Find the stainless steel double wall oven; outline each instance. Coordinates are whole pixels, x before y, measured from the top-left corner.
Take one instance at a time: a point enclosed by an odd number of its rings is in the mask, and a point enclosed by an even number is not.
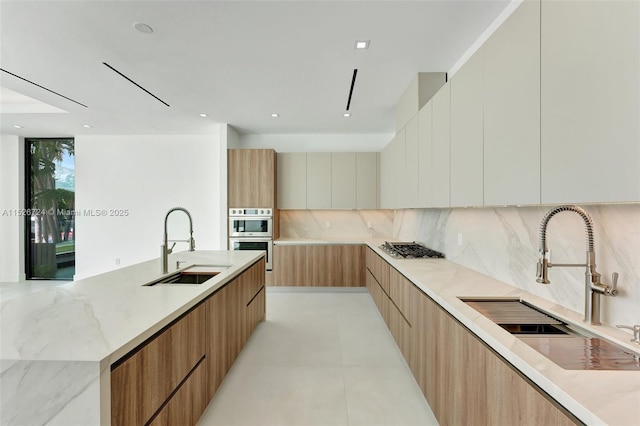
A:
[[[273,210],[269,208],[231,208],[229,211],[229,250],[264,250],[266,253],[266,270],[272,270],[273,234]]]

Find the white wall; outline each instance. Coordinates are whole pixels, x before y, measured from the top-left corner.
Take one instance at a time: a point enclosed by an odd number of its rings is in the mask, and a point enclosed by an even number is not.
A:
[[[377,152],[382,150],[389,142],[393,138],[393,134],[241,134],[238,143],[234,148],[253,149],[264,149],[271,148],[278,152]]]
[[[539,248],[539,224],[550,206],[523,207],[409,210],[398,210],[394,219],[394,236],[400,240],[415,240],[444,253],[448,259],[559,304],[584,315],[584,268],[551,268],[548,273],[552,284],[544,285],[536,283],[536,266]],[[610,284],[612,272],[619,272],[619,297],[602,297],[602,321],[609,324],[640,324],[640,203],[619,205],[592,205],[582,206],[592,217],[595,227],[595,243],[597,270],[602,274],[602,282]],[[547,229],[547,241],[554,263],[584,263],[586,255],[584,221],[577,215],[567,211],[553,217]]]
[[[15,135],[0,135],[0,282],[16,282],[24,280],[25,276],[24,259],[24,217],[16,215],[16,210],[24,209],[24,139]]]
[[[82,278],[159,257],[163,234],[164,217],[170,208],[180,206],[189,210],[192,216],[197,249],[226,249],[226,222],[221,218],[226,208],[226,149],[226,140],[219,133],[211,135],[114,136],[82,135],[75,138],[76,174],[76,211],[80,213],[76,218],[76,279]],[[184,239],[188,237],[187,215],[177,212],[171,215],[169,223],[169,238]],[[106,209],[108,216],[92,216],[83,214],[85,210],[96,213],[98,209]],[[127,210],[128,216],[109,216],[111,209]],[[187,243],[178,243],[175,252],[187,249]]]

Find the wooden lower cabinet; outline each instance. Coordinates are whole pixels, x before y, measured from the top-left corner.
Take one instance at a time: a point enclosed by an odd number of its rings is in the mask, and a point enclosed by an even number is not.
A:
[[[244,345],[256,326],[265,316],[265,263],[263,258],[254,264],[215,293],[114,364],[111,370],[111,425],[194,425],[210,401]]]
[[[389,277],[391,268],[389,264],[370,248],[367,247],[366,252],[366,267],[388,295],[390,293],[389,282],[390,277]]]
[[[364,245],[347,245],[343,244],[337,245],[322,244],[308,245],[286,245],[276,244],[274,248],[273,285],[278,286],[341,286],[356,287],[365,285],[365,256]]]
[[[205,332],[206,311],[202,303],[156,336],[125,360],[112,368],[111,379],[111,408],[113,425],[141,425],[146,423],[164,404],[178,386],[205,355]]]
[[[423,329],[418,333],[424,337],[419,340],[418,353],[424,354],[424,360],[419,361],[425,364],[417,379],[439,423],[443,425],[484,425],[488,424],[505,425],[559,425],[574,424],[578,421],[517,371],[484,343],[430,299],[423,295],[421,302],[422,318],[429,319],[430,323],[422,323]]]
[[[198,420],[206,408],[209,400],[205,397],[206,377],[206,367],[203,358],[169,401],[149,423],[150,426],[194,425]]]
[[[264,319],[265,301],[264,283],[265,279],[265,263],[263,258],[205,301],[208,314],[207,341],[207,353],[212,354],[206,361],[208,366],[207,395],[208,401],[212,398],[246,342],[258,323]]]
[[[380,313],[388,327],[390,327],[390,300],[388,296],[384,291],[378,282],[368,269],[366,272],[366,285]]]
[[[440,425],[562,425],[581,424],[578,420],[548,396],[408,280],[388,264],[389,274],[378,262],[387,262],[371,250],[367,249],[366,286],[405,358],[416,380]],[[389,277],[389,293],[385,292],[379,281]]]

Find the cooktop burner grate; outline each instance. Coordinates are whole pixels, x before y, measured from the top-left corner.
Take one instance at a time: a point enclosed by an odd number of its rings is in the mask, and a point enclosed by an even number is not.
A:
[[[414,258],[445,258],[444,254],[428,248],[415,242],[386,242],[379,247],[392,257],[405,258],[409,259]]]

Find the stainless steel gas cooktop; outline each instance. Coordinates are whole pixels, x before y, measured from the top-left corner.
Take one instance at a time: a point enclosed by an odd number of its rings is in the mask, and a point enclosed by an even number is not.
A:
[[[379,247],[392,257],[409,259],[414,258],[445,258],[444,254],[428,248],[415,242],[386,242]]]

